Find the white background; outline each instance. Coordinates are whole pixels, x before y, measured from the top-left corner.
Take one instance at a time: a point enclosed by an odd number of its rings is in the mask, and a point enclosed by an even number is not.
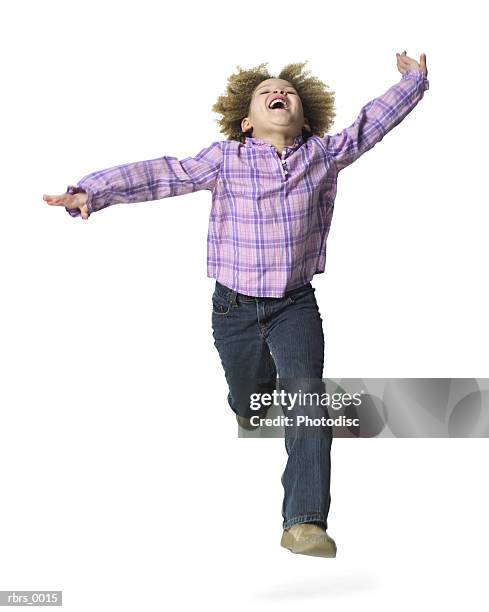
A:
[[[488,549],[487,440],[334,440],[330,532],[339,546],[335,561],[294,555],[280,547],[282,488],[279,480],[286,461],[283,440],[238,440],[235,420],[226,400],[227,386],[211,332],[211,296],[215,281],[206,277],[206,234],[212,196],[208,190],[155,202],[116,205],[82,220],[44,203],[41,195],[61,193],[87,173],[118,164],[169,155],[184,159],[223,137],[210,109],[238,64],[249,68],[267,60],[272,74],[288,63],[309,60],[306,68],[336,91],[336,119],[331,134],[351,125],[363,105],[399,81],[395,52],[426,53],[430,87],[417,107],[373,149],[340,174],[325,274],[313,278],[326,336],[325,377],[487,377],[487,130],[487,66],[481,3],[282,2],[60,2],[46,1],[2,5],[2,213],[1,222],[2,292],[0,590],[63,589],[64,608],[71,611],[230,610],[325,610],[333,601],[337,611],[359,606],[380,610],[412,610],[414,606],[483,609]]]

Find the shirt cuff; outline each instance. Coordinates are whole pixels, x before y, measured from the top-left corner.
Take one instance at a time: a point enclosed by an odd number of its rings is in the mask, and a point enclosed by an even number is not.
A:
[[[421,80],[423,84],[423,89],[428,91],[429,87],[429,81],[426,75],[420,70],[415,69],[411,69],[402,74],[402,79],[407,78],[413,78]]]
[[[68,185],[67,190],[66,188],[66,193],[73,195],[79,193],[87,193],[87,199],[86,203],[89,215],[93,213],[92,203],[93,197],[93,193],[91,190],[87,190],[79,186]],[[65,210],[73,217],[77,217],[81,214],[79,209],[70,209],[65,206]]]

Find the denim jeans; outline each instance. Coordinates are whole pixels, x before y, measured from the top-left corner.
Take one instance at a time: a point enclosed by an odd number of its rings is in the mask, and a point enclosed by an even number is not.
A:
[[[322,383],[324,359],[324,338],[322,321],[311,282],[290,291],[281,298],[247,296],[230,289],[216,280],[212,301],[212,323],[214,342],[221,360],[229,390],[227,400],[234,412],[241,416],[250,417],[249,392],[272,392],[276,387],[278,373],[279,380],[301,381],[301,389],[305,392],[308,382],[317,390],[317,385]],[[281,479],[284,490],[282,512],[284,529],[303,522],[317,522],[327,527],[327,520],[330,504],[330,461],[332,437],[331,428],[322,429],[322,434],[316,437],[300,435],[292,428],[285,427],[285,446],[287,454],[287,463]],[[251,388],[242,381],[252,381]]]

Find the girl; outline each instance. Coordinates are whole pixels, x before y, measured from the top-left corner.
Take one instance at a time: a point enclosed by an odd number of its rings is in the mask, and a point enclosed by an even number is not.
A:
[[[193,156],[181,160],[168,156],[113,167],[87,175],[60,196],[42,196],[49,205],[64,206],[69,214],[86,220],[93,213],[116,203],[156,200],[204,189],[213,193],[208,232],[207,275],[215,280],[212,314],[213,335],[229,388],[228,401],[242,427],[251,428],[250,393],[273,391],[278,377],[290,381],[288,392],[320,391],[323,380],[324,339],[322,321],[311,282],[314,275],[325,271],[326,243],[333,212],[338,173],[375,145],[415,107],[429,87],[425,53],[418,62],[404,53],[396,53],[401,80],[362,108],[353,125],[332,136],[326,133],[334,120],[334,96],[321,81],[303,71],[306,62],[287,66],[274,78],[262,64],[250,70],[240,69],[228,79],[227,92],[218,99],[212,110],[222,115],[219,123],[226,140],[216,141]],[[336,544],[326,531],[330,500],[330,453],[332,437],[330,428],[322,428],[318,435],[305,434],[294,427],[285,427],[285,442],[288,458],[282,481],[284,489],[282,546],[296,553],[326,557],[336,557]],[[301,407],[307,414],[317,413],[317,406]]]

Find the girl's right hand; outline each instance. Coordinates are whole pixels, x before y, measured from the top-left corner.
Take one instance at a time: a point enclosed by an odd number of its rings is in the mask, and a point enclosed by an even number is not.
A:
[[[90,215],[89,216],[88,208],[86,204],[88,197],[88,193],[78,193],[73,195],[65,193],[60,195],[43,195],[43,200],[48,204],[54,206],[62,206],[71,209],[79,208],[82,219],[88,219]]]

